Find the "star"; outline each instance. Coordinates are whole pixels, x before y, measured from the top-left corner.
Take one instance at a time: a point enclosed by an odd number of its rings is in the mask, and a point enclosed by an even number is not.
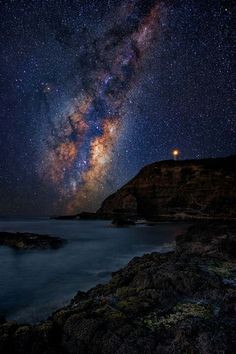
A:
[[[69,204],[71,212],[78,212],[84,209],[92,211],[97,209],[104,198],[118,189],[138,172],[144,165],[171,157],[184,159],[222,156],[234,154],[236,143],[236,127],[234,106],[233,55],[233,3],[218,0],[207,2],[194,0],[175,2],[154,0],[112,1],[76,1],[55,3],[48,1],[30,2],[22,1],[4,1],[0,9],[2,14],[0,46],[1,51],[0,98],[1,196],[0,213],[34,215],[65,213]]]

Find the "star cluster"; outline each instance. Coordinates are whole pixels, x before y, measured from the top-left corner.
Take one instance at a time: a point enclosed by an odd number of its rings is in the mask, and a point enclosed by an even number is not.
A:
[[[0,137],[1,151],[0,214],[36,215],[95,210],[103,198],[114,191],[135,174],[145,164],[158,160],[172,158],[173,149],[179,149],[183,158],[195,158],[223,156],[235,153],[235,124],[233,100],[235,89],[232,70],[233,55],[232,18],[235,7],[232,1],[219,1],[209,2],[198,0],[168,1],[155,0],[109,1],[62,0],[57,2],[48,0],[36,1],[1,1],[1,67],[0,74],[1,88]]]

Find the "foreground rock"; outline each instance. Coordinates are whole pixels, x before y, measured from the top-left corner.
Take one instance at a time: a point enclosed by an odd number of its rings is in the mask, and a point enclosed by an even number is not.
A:
[[[94,354],[156,354],[173,354],[177,353],[206,354],[235,353],[236,340],[235,331],[236,326],[235,313],[235,251],[236,227],[234,223],[213,223],[207,224],[195,225],[184,235],[177,237],[177,251],[165,254],[154,253],[135,258],[123,269],[113,274],[112,280],[107,285],[99,285],[86,293],[79,292],[68,307],[63,308],[55,313],[45,322],[36,326],[20,325],[14,322],[6,322],[0,326],[0,352],[6,354],[10,353],[45,354],[67,353]]]
[[[65,242],[65,240],[61,239],[61,238],[44,235],[28,233],[18,233],[4,232],[0,232],[0,245],[7,246],[11,247],[15,249],[24,250],[34,249],[41,250],[45,249],[52,248],[56,249],[62,246]]]
[[[115,193],[107,198],[102,204],[97,213],[100,217],[104,216],[114,218],[122,213],[126,217],[139,217],[151,220],[195,219],[212,218],[236,218],[236,156],[232,156],[227,158],[207,159],[202,160],[168,161],[163,161],[151,164],[143,168],[136,177],[135,177]]]

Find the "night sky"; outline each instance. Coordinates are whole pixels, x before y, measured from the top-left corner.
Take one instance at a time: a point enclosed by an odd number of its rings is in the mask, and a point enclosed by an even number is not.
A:
[[[173,148],[181,149],[181,159],[226,156],[236,152],[234,101],[235,86],[233,80],[232,59],[234,50],[232,22],[234,1],[198,0],[161,1],[157,0],[33,0],[2,0],[0,4],[0,51],[0,215],[45,215],[73,213],[83,210],[96,210],[102,200],[136,174],[145,164],[164,159],[170,159]]]

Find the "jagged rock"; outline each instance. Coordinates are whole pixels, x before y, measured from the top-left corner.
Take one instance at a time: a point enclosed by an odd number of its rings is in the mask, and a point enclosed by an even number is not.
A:
[[[177,354],[186,353],[197,354],[220,353],[234,353],[236,342],[235,329],[236,325],[235,310],[235,302],[236,294],[234,282],[236,264],[234,254],[226,247],[217,247],[225,238],[225,234],[230,235],[230,242],[235,242],[236,234],[236,227],[234,223],[225,222],[196,225],[185,234],[177,237],[177,251],[164,254],[154,253],[134,258],[127,266],[113,274],[110,282],[104,285],[99,285],[85,293],[80,291],[72,301],[70,305],[57,311],[45,322],[35,326],[23,325],[8,321],[0,325],[0,352],[4,354],[39,354],[71,353],[90,354],[144,354]]]
[[[0,245],[12,247],[12,248],[21,250],[36,249],[41,250],[51,248],[55,248],[55,249],[60,247],[66,242],[62,238],[49,236],[47,235],[34,234],[30,233],[22,233],[0,232]]]
[[[181,253],[190,254],[197,254],[203,256],[213,256],[218,258],[223,258],[227,259],[232,257],[236,257],[236,240],[235,236],[236,232],[236,226],[235,222],[230,223],[229,221],[227,222],[214,222],[202,223],[191,226],[185,234],[177,236],[176,240],[177,242],[177,252]]]
[[[169,219],[228,218],[236,218],[236,156],[232,156],[227,158],[208,159],[200,160],[170,161],[163,161],[151,164],[143,168],[136,177],[135,177],[115,193],[107,198],[102,204],[97,213],[101,218],[103,214],[112,218],[122,213],[125,217],[134,216],[142,217],[154,220]]]

